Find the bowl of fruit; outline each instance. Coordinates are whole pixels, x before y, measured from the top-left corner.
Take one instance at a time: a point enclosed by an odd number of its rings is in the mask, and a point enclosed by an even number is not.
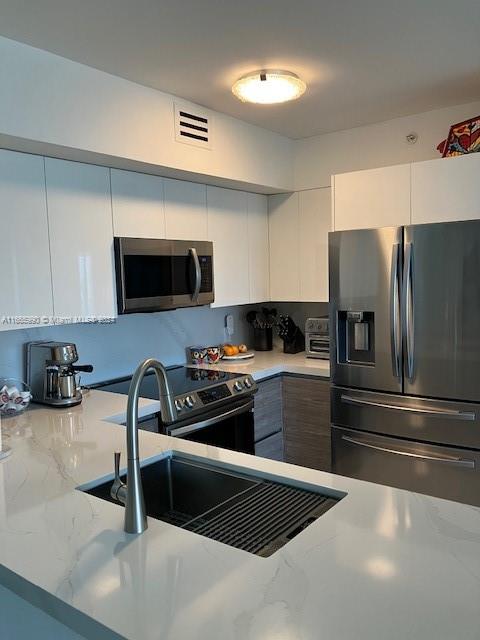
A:
[[[249,350],[246,344],[235,345],[229,344],[225,344],[222,349],[223,353],[223,360],[242,360],[251,358],[255,355],[253,350]]]

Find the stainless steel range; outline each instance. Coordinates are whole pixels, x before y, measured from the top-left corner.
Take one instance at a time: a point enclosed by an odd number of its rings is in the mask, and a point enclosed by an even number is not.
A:
[[[179,366],[167,370],[168,381],[174,397],[175,420],[167,422],[159,414],[139,422],[139,428],[146,430],[249,453],[254,453],[254,444],[253,397],[258,388],[254,380],[250,375],[227,372],[216,369],[207,369]],[[127,395],[132,377],[125,377],[94,385],[90,388]],[[140,397],[159,399],[154,372],[146,375],[140,387]]]

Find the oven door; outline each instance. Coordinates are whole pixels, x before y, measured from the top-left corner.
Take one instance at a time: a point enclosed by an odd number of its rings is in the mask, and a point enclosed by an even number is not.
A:
[[[190,421],[184,421],[163,428],[162,432],[168,435],[236,451],[253,454],[255,450],[254,443],[254,416],[253,412],[254,402],[251,398],[234,405],[224,406],[213,412],[200,417],[198,416]]]
[[[329,359],[330,346],[330,342],[329,337],[324,335],[318,334],[309,334],[307,338],[307,355],[316,357],[320,358]]]
[[[157,311],[183,307],[205,305],[214,301],[213,274],[213,243],[205,241],[195,242],[184,241],[115,237],[114,242],[118,308],[120,314],[139,312]]]

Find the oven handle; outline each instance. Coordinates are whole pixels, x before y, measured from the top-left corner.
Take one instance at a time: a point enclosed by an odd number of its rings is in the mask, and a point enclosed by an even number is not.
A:
[[[348,436],[342,435],[341,439],[354,445],[371,449],[380,452],[404,456],[421,460],[437,462],[449,464],[466,468],[475,469],[475,461],[456,457],[445,457],[428,455],[404,451],[378,446],[355,439]]]
[[[194,262],[195,270],[195,286],[194,290],[192,294],[192,301],[197,303],[202,283],[202,277],[200,264],[196,248],[191,246],[188,250]]]
[[[224,420],[247,412],[253,409],[254,405],[253,398],[247,402],[235,408],[222,413],[192,424],[183,426],[176,428],[169,429],[168,435],[175,437],[182,437],[190,434],[202,429],[213,425]]]

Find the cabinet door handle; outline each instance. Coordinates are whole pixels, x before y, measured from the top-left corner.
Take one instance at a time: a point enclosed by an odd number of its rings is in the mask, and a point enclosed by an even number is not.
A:
[[[342,435],[341,439],[351,444],[362,447],[385,453],[404,456],[421,460],[448,464],[465,468],[475,469],[475,461],[458,457],[446,457],[422,454],[418,453],[403,451],[375,445],[357,440],[348,436]]]

